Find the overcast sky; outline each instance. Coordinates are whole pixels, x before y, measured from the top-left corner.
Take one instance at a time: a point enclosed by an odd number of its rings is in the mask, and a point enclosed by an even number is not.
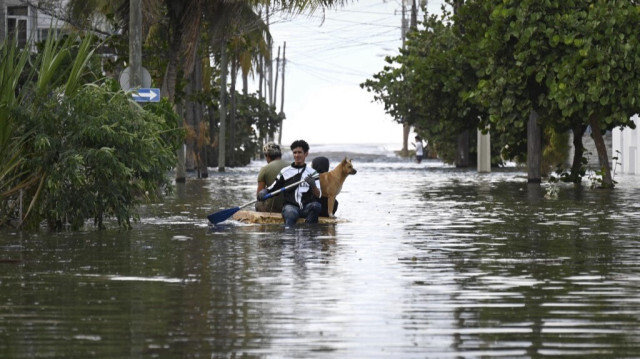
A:
[[[358,85],[383,69],[385,56],[397,54],[401,44],[402,2],[393,0],[359,0],[339,9],[327,11],[324,15],[320,12],[311,16],[305,15],[286,18],[275,16],[271,18],[271,31],[274,38],[274,59],[278,50],[286,41],[286,52],[284,110],[287,117],[283,127],[283,144],[288,144],[297,139],[303,139],[312,144],[336,144],[373,143],[402,144],[402,126],[394,122],[384,111],[383,104],[372,102],[373,96]],[[429,13],[439,13],[443,0],[429,0],[428,7]],[[278,82],[277,108],[280,112],[281,77]],[[410,15],[407,9],[407,20]]]

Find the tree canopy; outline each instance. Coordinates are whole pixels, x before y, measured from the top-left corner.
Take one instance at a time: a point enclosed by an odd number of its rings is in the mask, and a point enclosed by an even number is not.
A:
[[[637,96],[640,84],[639,42],[640,36],[640,9],[629,0],[570,0],[559,2],[531,0],[468,0],[462,4],[458,4],[454,15],[445,13],[442,17],[427,16],[422,27],[410,40],[405,51],[395,58],[388,59],[389,65],[362,85],[376,93],[376,99],[385,103],[386,110],[397,118],[404,115],[426,138],[432,138],[441,147],[452,147],[452,134],[474,126],[482,130],[488,125],[510,157],[525,155],[526,130],[529,114],[534,111],[540,114],[539,124],[546,129],[563,132],[573,128],[591,126],[603,169],[603,185],[612,186],[606,151],[600,132],[618,126],[631,126],[630,117],[640,111]],[[440,143],[449,141],[449,146]]]
[[[4,159],[0,165],[0,225],[17,219],[19,225],[29,228],[38,228],[44,220],[51,229],[80,228],[87,219],[93,219],[98,228],[104,228],[104,219],[115,218],[120,226],[130,228],[132,219],[137,219],[137,206],[144,201],[161,198],[163,193],[172,189],[167,174],[175,162],[175,151],[182,136],[177,129],[177,118],[166,102],[144,110],[114,83],[97,76],[99,65],[92,56],[95,48],[93,36],[79,36],[75,34],[59,41],[50,36],[36,57],[28,61],[24,60],[32,56],[29,49],[18,50],[12,43],[0,44],[4,67],[12,80],[0,82],[0,92],[3,98],[0,102],[0,128],[9,129],[0,149],[0,157]],[[19,195],[25,204],[23,213],[17,204]]]

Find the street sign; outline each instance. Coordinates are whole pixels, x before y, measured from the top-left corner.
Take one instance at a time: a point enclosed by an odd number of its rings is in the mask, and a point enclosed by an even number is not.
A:
[[[141,88],[136,92],[132,92],[132,96],[135,102],[160,102],[160,89],[156,88]]]

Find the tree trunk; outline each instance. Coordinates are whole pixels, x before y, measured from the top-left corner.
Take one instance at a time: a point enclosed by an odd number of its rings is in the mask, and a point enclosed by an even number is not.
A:
[[[186,147],[183,141],[177,151],[177,156],[176,175],[175,179],[177,183],[182,183],[186,182],[186,171],[185,167]],[[179,129],[184,127],[184,122],[182,116],[182,107],[178,104],[174,104],[173,108],[176,113],[179,114],[178,125]]]
[[[6,27],[6,11],[5,2],[4,0],[0,0],[0,40],[5,41],[6,41],[6,35],[5,31]]]
[[[452,5],[454,13],[455,14],[457,14],[459,10],[462,6],[464,4],[464,0],[454,0],[452,1]]]
[[[581,170],[583,165],[582,161],[585,149],[582,140],[585,130],[585,126],[578,124],[572,127],[573,137],[574,155],[571,169],[570,174],[570,178],[571,182],[576,183],[580,183],[582,178],[583,174]]]
[[[590,123],[592,131],[592,134],[598,154],[599,163],[601,168],[602,176],[602,188],[613,188],[614,186],[612,178],[611,173],[607,151],[602,132],[600,128],[598,119],[596,115],[592,114],[590,119]]]
[[[243,91],[243,95],[248,96],[248,74],[244,72],[242,74],[243,87],[242,93]]]
[[[217,166],[219,164],[217,163],[216,150],[213,148],[217,148],[218,144],[216,140],[216,130],[218,127],[216,120],[214,107],[210,106],[207,106],[208,117],[209,123],[209,134],[210,144],[207,148],[207,161],[208,159],[207,165],[211,167]]]
[[[260,59],[258,70],[258,78],[259,76],[257,93],[259,99],[263,99],[264,97],[263,92],[264,72],[264,59],[262,56]]]
[[[179,44],[172,44],[171,49],[169,53],[169,57],[162,84],[161,91],[162,96],[168,99],[172,103],[174,103],[175,97],[175,87],[177,76],[177,68],[178,58]]]
[[[403,122],[403,144],[401,152],[401,155],[405,157],[409,155],[408,148],[408,142],[410,131],[410,127],[411,127],[407,122]]]
[[[174,104],[174,111],[180,115],[180,119],[178,121],[178,127],[183,127],[183,121],[180,110],[179,112],[175,103],[175,86],[177,75],[177,71],[178,55],[180,47],[181,29],[177,28],[176,27],[173,39],[171,41],[168,61],[163,78],[161,89],[161,96],[165,98],[170,102]],[[183,145],[177,151],[176,178],[176,183],[184,183],[186,180],[185,165],[185,150]]]
[[[228,157],[232,166],[237,166],[236,159],[236,84],[238,68],[238,64],[236,60],[232,60],[232,65],[231,72],[230,97],[229,125],[229,143],[228,148],[230,152]]]
[[[226,42],[224,42],[222,46],[221,64],[220,87],[220,121],[218,137],[218,172],[225,172],[226,142],[226,94],[227,70],[228,62],[227,64]]]
[[[527,155],[528,177],[528,183],[540,183],[541,181],[542,146],[542,130],[538,123],[539,114],[534,110],[532,110],[529,116],[527,127]]]
[[[193,102],[193,112],[196,134],[196,145],[195,152],[196,164],[199,178],[208,178],[207,157],[207,153],[206,148],[208,143],[206,129],[206,123],[203,119],[203,104],[198,100]],[[193,92],[197,94],[201,93],[203,89],[203,80],[202,61],[196,61],[194,65],[194,69],[192,77],[194,87]]]
[[[457,148],[456,159],[455,163],[456,167],[468,167],[470,163],[469,154],[469,132],[467,129],[457,136]]]
[[[192,99],[195,92],[195,83],[194,74],[188,79],[189,80],[185,88],[186,99],[183,103],[183,107],[184,109],[181,115],[183,116],[186,130],[186,140],[185,138],[186,150],[185,167],[187,171],[191,171],[195,170],[196,164],[195,166],[196,132],[197,125],[194,116],[194,108],[195,104]]]

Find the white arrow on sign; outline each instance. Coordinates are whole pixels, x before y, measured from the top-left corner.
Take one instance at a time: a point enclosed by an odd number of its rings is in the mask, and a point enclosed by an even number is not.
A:
[[[133,92],[132,95],[133,99],[137,102],[159,102],[160,98],[160,89],[156,88],[140,88],[137,92]]]

